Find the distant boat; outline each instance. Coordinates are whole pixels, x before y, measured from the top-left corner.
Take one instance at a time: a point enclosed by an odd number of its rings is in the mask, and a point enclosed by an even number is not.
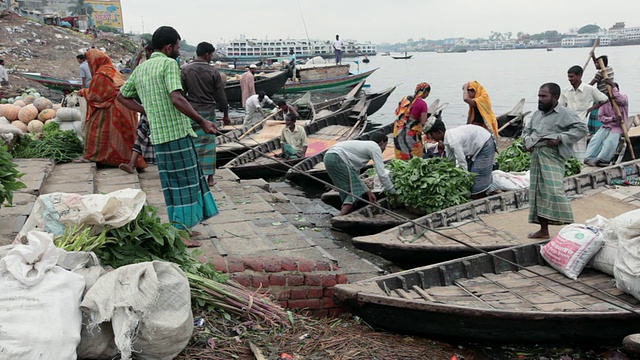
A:
[[[362,60],[363,63],[369,63],[370,61],[370,59],[365,55],[363,59]]]
[[[553,49],[551,48],[547,48],[546,51],[553,51]]]
[[[392,54],[392,58],[395,59],[408,59],[412,58],[413,55],[407,55],[406,51],[404,56],[393,56]]]
[[[380,56],[390,56],[390,53],[388,52],[384,52],[383,54],[382,52]]]

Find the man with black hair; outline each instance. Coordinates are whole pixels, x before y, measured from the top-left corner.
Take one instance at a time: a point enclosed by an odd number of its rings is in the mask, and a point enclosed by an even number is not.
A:
[[[249,126],[258,123],[264,119],[264,111],[263,109],[265,104],[269,104],[275,107],[276,105],[265,93],[264,91],[259,91],[259,93],[251,96],[247,99],[245,107],[245,117],[243,123],[244,126]]]
[[[604,71],[609,79],[614,82],[614,72],[612,68],[608,64],[608,56],[604,55],[595,58],[593,51],[589,54],[594,58],[595,64],[597,71],[594,77],[588,85],[596,85],[598,89],[607,96],[609,95],[607,85],[604,81],[603,70],[600,65],[600,60],[602,60],[604,67]]]
[[[276,103],[278,108],[276,117],[283,120],[286,119],[286,115],[290,113],[295,115],[296,119],[298,119],[299,115],[295,107],[291,105],[287,104],[285,100],[280,100]]]
[[[571,207],[565,193],[563,180],[565,163],[573,154],[572,145],[585,137],[589,133],[586,125],[574,112],[559,104],[558,100],[561,94],[560,87],[554,83],[546,83],[541,86],[538,93],[538,109],[524,128],[522,136],[525,149],[531,152],[530,183],[529,202],[530,206],[529,217],[529,222],[540,224],[540,229],[527,237],[534,239],[544,239],[549,238],[549,225],[556,225],[569,224],[573,222],[573,215]]]
[[[492,183],[492,175],[496,146],[495,141],[490,130],[480,126],[472,124],[468,124],[447,130],[442,120],[436,120],[427,132],[435,141],[444,142],[445,154],[456,166],[468,171],[476,174],[475,180],[471,190],[472,199],[478,199],[486,196],[486,192],[490,187]]]
[[[77,61],[80,65],[80,72],[82,83],[82,87],[85,88],[89,88],[90,82],[92,78],[92,75],[90,71],[88,63],[84,54],[78,54],[76,57]]]
[[[307,140],[307,136],[303,126],[296,124],[296,116],[290,112],[285,118],[285,127],[282,131],[280,139],[282,150],[282,156],[287,159],[293,159],[304,158],[308,147]]]
[[[185,96],[194,109],[208,121],[216,123],[215,109],[217,103],[223,114],[222,121],[226,124],[230,124],[228,112],[228,105],[223,82],[219,72],[216,67],[210,65],[215,49],[211,43],[202,42],[196,46],[196,59],[182,67],[181,74],[182,85]],[[213,186],[216,163],[216,136],[204,133],[199,124],[192,120],[191,124],[198,137],[194,140],[200,165],[208,179],[209,186]]]
[[[379,131],[374,133],[370,136],[370,140],[348,140],[339,142],[328,149],[324,157],[324,162],[326,170],[334,185],[344,191],[339,191],[342,202],[342,206],[339,215],[345,215],[354,210],[354,205],[357,200],[353,195],[361,197],[366,193],[370,202],[376,203],[377,199],[373,193],[367,186],[363,184],[359,177],[360,171],[366,164],[372,161],[377,174],[385,190],[391,194],[396,194],[395,188],[384,168],[384,162],[382,154],[388,143],[388,136]]]
[[[149,120],[152,142],[155,149],[157,163],[169,220],[181,229],[190,229],[207,219],[218,214],[217,206],[211,193],[206,179],[199,164],[193,138],[197,136],[191,125],[191,120],[198,124],[206,134],[214,134],[218,131],[215,124],[207,120],[195,110],[183,95],[179,66],[175,60],[179,54],[181,37],[173,27],[163,26],[155,31],[152,37],[152,44],[154,51],[149,60],[139,66],[120,89],[118,100],[129,108],[146,114]],[[200,242],[185,240],[186,246],[200,246]],[[145,108],[133,99],[138,96]],[[193,231],[189,233],[193,237],[201,234]]]

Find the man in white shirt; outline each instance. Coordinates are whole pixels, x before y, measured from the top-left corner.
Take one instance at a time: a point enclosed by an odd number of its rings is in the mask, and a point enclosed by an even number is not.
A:
[[[371,190],[367,186],[363,184],[359,177],[360,171],[369,161],[373,160],[375,170],[380,179],[383,186],[386,191],[392,194],[396,194],[396,191],[387,173],[385,172],[382,152],[386,147],[388,143],[388,136],[381,132],[376,132],[371,135],[370,140],[348,140],[339,142],[328,149],[323,159],[327,172],[335,186],[340,189],[339,193],[342,200],[342,207],[339,215],[345,215],[353,211],[354,205],[357,200],[354,195],[360,197],[366,193],[370,202],[375,203],[377,199]]]
[[[476,177],[471,191],[472,199],[478,199],[484,197],[492,182],[492,175],[496,145],[491,133],[482,126],[471,124],[464,125],[447,130],[444,124],[441,120],[436,120],[433,125],[427,132],[436,141],[444,141],[445,152],[448,158],[456,164],[456,166],[476,174]]]
[[[1,86],[5,86],[9,85],[9,79],[7,71],[5,67],[4,59],[0,59],[0,84]]]
[[[588,115],[591,111],[593,106],[608,101],[608,97],[595,87],[582,82],[583,68],[575,64],[568,71],[568,79],[571,86],[564,89],[558,102],[561,105],[575,112],[586,125],[588,120]],[[573,144],[573,149],[577,160],[583,161],[585,157],[585,153],[587,145],[587,139],[586,137]]]
[[[80,73],[82,81],[82,87],[85,88],[89,88],[90,83],[92,78],[92,75],[89,68],[88,62],[87,62],[84,54],[80,54],[76,56],[77,61],[80,65]]]
[[[336,39],[332,44],[333,50],[334,48],[335,59],[335,63],[337,64],[341,64],[342,55],[343,49],[343,42],[339,39],[339,35],[336,35]]]
[[[265,104],[269,104],[275,107],[276,105],[264,92],[263,90],[258,93],[251,96],[246,100],[245,109],[245,116],[243,126],[247,126],[252,125],[264,119],[264,112],[263,108]]]

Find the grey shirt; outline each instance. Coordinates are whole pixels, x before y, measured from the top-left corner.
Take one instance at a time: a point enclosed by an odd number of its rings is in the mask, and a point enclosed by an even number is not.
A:
[[[85,88],[89,88],[89,87],[92,77],[89,66],[87,61],[84,61],[80,66],[80,71],[81,77],[85,79]]]
[[[215,111],[216,103],[222,111],[228,108],[228,104],[224,87],[220,74],[216,68],[205,61],[196,59],[181,69],[181,79],[184,92],[187,99],[196,111]]]
[[[566,160],[573,156],[572,144],[585,137],[588,133],[588,129],[575,112],[568,109],[561,105],[557,105],[554,109],[546,113],[540,110],[536,111],[526,126],[524,127],[522,137],[526,148],[539,147],[547,146],[545,140],[558,139],[562,140],[558,149],[561,157]]]

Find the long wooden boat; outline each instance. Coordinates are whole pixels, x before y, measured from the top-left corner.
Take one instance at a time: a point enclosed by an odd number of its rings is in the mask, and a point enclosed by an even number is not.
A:
[[[396,88],[397,86],[392,87],[388,88],[381,91],[369,94],[366,95],[370,102],[367,112],[367,115],[370,116],[377,112],[386,102],[391,94]]]
[[[304,126],[307,137],[308,147],[306,155],[311,156],[324,151],[334,144],[340,141],[352,139],[360,135],[365,129],[367,122],[366,112],[369,101],[364,96],[357,105],[351,108],[334,113],[330,116],[308,123]],[[280,156],[282,152],[280,138],[278,136],[271,140],[259,145],[230,161],[222,167],[232,170],[239,178],[265,178],[284,175],[288,168],[305,159],[304,158],[276,161],[270,158]],[[282,122],[279,132],[284,128],[284,120]],[[269,157],[261,155],[266,153]]]
[[[517,138],[521,136],[524,125],[524,120],[526,116],[530,113],[530,111],[524,112],[525,99],[523,97],[511,110],[497,117],[498,127],[500,129],[499,134],[502,137],[513,138]]]
[[[424,265],[477,253],[468,247],[432,234],[425,228],[447,228],[458,229],[461,222],[475,221],[479,220],[486,222],[499,215],[505,217],[507,213],[513,213],[529,207],[529,188],[501,193],[429,214],[374,235],[355,237],[351,240],[356,247],[397,262]],[[606,216],[603,212],[610,201],[614,201],[612,208],[625,209],[626,204],[614,198],[598,195],[607,190],[606,186],[612,185],[612,179],[616,179],[640,176],[640,159],[605,168],[598,168],[593,171],[579,174],[564,179],[565,192],[572,199],[574,214],[592,211],[594,216],[598,213]],[[484,251],[491,251],[513,246],[525,245],[535,241],[524,236],[516,238],[492,233],[491,236],[481,236],[466,240]],[[367,227],[377,219],[373,218],[361,223],[363,227]],[[526,215],[517,226],[526,227]]]
[[[369,325],[397,332],[417,334],[432,338],[499,343],[578,343],[620,341],[627,335],[640,332],[639,300],[615,288],[613,277],[591,269],[585,269],[577,281],[571,280],[545,264],[540,255],[540,243],[533,243],[492,252],[495,257],[485,254],[472,256],[334,287],[334,294],[338,302],[346,305]],[[504,260],[518,264],[512,266]]]
[[[21,74],[24,78],[35,81],[50,89],[63,92],[65,94],[67,94],[81,89],[82,85],[81,80],[69,80],[59,79],[51,77],[43,76],[39,74],[29,73],[23,73]]]
[[[283,94],[290,93],[323,90],[330,90],[350,87],[365,79],[378,69],[377,68],[360,73],[325,79],[290,82],[290,81],[285,83],[283,88],[278,92]]]
[[[324,151],[312,157],[309,157],[303,161],[297,164],[285,174],[287,180],[303,185],[309,183],[315,184],[316,182],[311,180],[308,176],[300,174],[305,173],[331,183],[331,181],[326,172],[323,161]],[[442,112],[448,105],[448,103],[441,104],[438,98],[429,107],[429,112],[430,116],[441,116]],[[383,154],[383,158],[385,162],[395,158],[395,149],[391,138],[389,143]],[[383,131],[387,134],[393,133],[393,123],[385,125],[382,128],[371,131]],[[339,194],[332,190],[332,196],[327,203],[338,203]],[[368,139],[369,134],[364,134],[364,140]],[[373,97],[376,98],[383,95],[377,95]],[[324,202],[329,198],[326,196]]]
[[[272,72],[261,75],[255,76],[254,81],[256,93],[264,91],[267,96],[271,96],[281,90],[288,78],[288,71],[275,71],[277,72]],[[242,98],[242,94],[239,80],[226,82],[225,91],[228,102],[241,102]]]
[[[390,56],[394,59],[411,59],[413,55],[397,56],[392,55]]]

